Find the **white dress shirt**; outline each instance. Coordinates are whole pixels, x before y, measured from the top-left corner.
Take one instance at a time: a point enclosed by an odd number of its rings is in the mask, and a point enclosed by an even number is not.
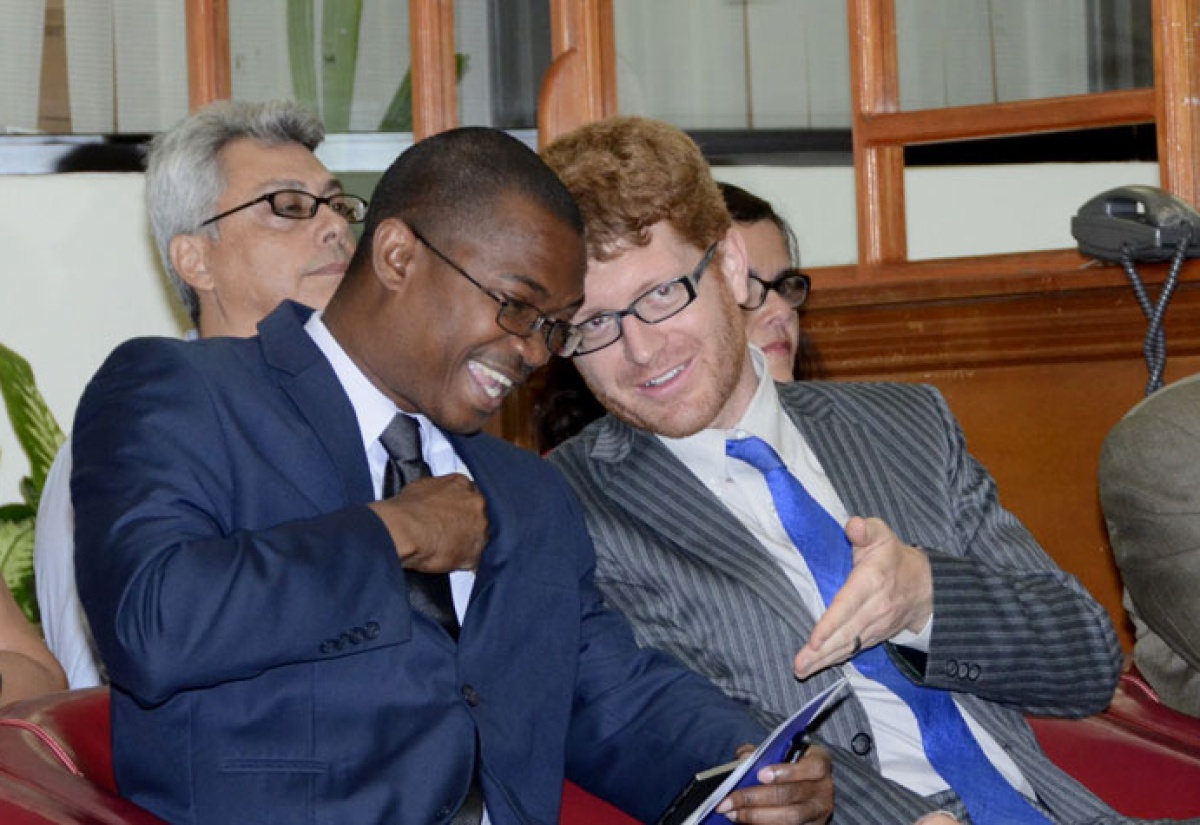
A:
[[[328,360],[350,400],[357,418],[376,496],[381,498],[388,454],[379,439],[396,414],[402,411],[385,395],[367,379],[324,325],[321,311],[314,311],[304,328]],[[443,433],[422,414],[408,414],[419,423],[423,457],[434,477],[456,472],[470,477],[469,471]],[[449,576],[455,610],[460,624],[464,621],[475,577],[473,571],[452,571]],[[485,807],[480,825],[490,825],[490,818]]]
[[[382,497],[384,476],[388,455],[379,438],[398,412],[402,412],[386,395],[369,381],[324,325],[321,312],[317,311],[310,316],[305,329],[328,360],[350,400],[357,418],[376,496]],[[444,434],[423,415],[409,414],[419,423],[423,457],[434,477],[458,472],[470,478],[469,470],[456,453]],[[464,621],[475,577],[473,571],[454,571],[449,575],[455,608],[460,624]]]
[[[765,367],[765,358],[756,347],[749,347],[760,383],[750,404],[735,430],[707,429],[683,439],[659,438],[767,549],[814,618],[824,614],[826,607],[803,556],[791,541],[777,513],[764,475],[749,464],[726,455],[726,439],[756,436],[773,447],[790,470],[814,498],[842,526],[850,516],[820,462],[779,402],[777,391]],[[926,797],[944,791],[949,787],[925,757],[916,720],[906,703],[882,684],[864,676],[851,664],[841,666],[870,721],[883,775]],[[964,711],[963,716],[988,758],[1013,785],[1030,798],[1036,796],[1031,786],[999,744]],[[932,617],[920,634],[903,631],[891,640],[895,644],[927,651],[931,632]]]
[[[69,438],[59,449],[46,479],[40,499],[35,528],[34,566],[35,584],[43,634],[49,648],[64,669],[70,689],[93,687],[102,683],[102,669],[79,598],[75,582],[74,545],[74,512],[70,495],[70,478],[72,469],[71,444]]]

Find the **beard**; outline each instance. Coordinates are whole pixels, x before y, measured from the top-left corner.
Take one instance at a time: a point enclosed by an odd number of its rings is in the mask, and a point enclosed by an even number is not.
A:
[[[728,404],[740,380],[747,357],[747,341],[740,310],[728,289],[722,285],[719,297],[722,309],[715,328],[706,330],[692,354],[693,386],[684,404],[678,400],[658,401],[607,387],[582,366],[579,370],[592,392],[609,413],[630,426],[669,438],[684,438],[711,426]],[[687,334],[684,341],[698,341],[694,334]],[[612,382],[619,388],[628,382]]]

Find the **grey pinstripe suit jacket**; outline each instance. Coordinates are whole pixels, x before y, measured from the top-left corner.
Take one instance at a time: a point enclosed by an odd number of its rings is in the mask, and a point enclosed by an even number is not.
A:
[[[929,549],[934,579],[935,615],[925,677],[928,686],[956,691],[965,706],[1011,755],[1057,823],[1109,823],[1126,821],[1049,761],[1040,749],[1021,713],[1082,716],[1104,709],[1114,691],[1122,656],[1108,613],[1048,557],[1018,520],[999,505],[993,479],[967,452],[961,430],[939,393],[933,387],[903,384],[799,382],[777,386],[784,407],[815,452],[850,513],[883,518],[905,542]],[[801,684],[791,673],[791,662],[815,623],[772,560],[746,529],[656,438],[607,416],[550,455],[582,498],[597,553],[597,580],[610,602],[632,620],[640,643],[667,650],[748,705],[770,726],[840,675],[835,667]],[[836,823],[907,823],[940,806],[963,813],[957,799],[926,799],[882,779],[862,704],[853,698],[840,704],[819,730],[835,755]]]

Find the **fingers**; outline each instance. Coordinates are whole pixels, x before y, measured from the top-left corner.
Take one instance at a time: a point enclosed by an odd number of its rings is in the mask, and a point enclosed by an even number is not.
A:
[[[485,499],[471,480],[457,473],[443,476],[419,479],[407,485],[394,497],[369,504],[389,530],[398,554],[405,567],[433,573],[477,568],[480,556],[487,541],[489,528]]]
[[[845,533],[854,548],[866,548],[876,538],[877,528],[873,528],[872,522],[876,522],[880,525],[885,524],[878,519],[870,520],[857,516],[851,516],[847,522],[845,528]]]
[[[825,668],[847,661],[861,651],[893,637],[903,630],[920,631],[932,611],[932,579],[926,553],[906,544],[880,519],[853,517],[846,524],[846,534],[853,547],[854,564],[846,581],[815,626],[809,640],[794,659],[794,671],[798,678],[805,679]]]
[[[760,771],[757,777],[762,784],[739,789],[733,792],[716,809],[732,821],[740,823],[761,823],[765,825],[789,823],[826,823],[833,812],[833,786],[829,753],[818,745],[813,745],[802,759],[795,763],[769,766]]]
[[[794,671],[798,678],[805,679],[825,668],[847,661],[864,648],[877,643],[888,637],[874,635],[872,602],[878,599],[884,585],[874,572],[856,566],[815,627],[807,643],[798,653],[794,661]]]
[[[861,634],[853,633],[848,627],[838,630],[828,641],[816,647],[812,640],[798,652],[793,665],[795,675],[800,679],[806,679],[826,668],[851,660],[855,656],[865,647],[873,646],[874,642],[868,643]]]

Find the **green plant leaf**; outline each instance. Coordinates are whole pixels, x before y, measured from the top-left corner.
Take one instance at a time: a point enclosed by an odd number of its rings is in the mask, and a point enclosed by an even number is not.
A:
[[[27,508],[26,518],[10,520],[0,517],[0,573],[27,618],[36,625],[40,620],[36,598],[34,579],[33,558],[35,514],[31,508]],[[0,508],[4,512],[13,511],[13,506]]]
[[[348,131],[356,68],[362,5],[361,0],[331,0],[322,5],[322,40],[321,53],[322,65],[321,114],[328,132],[335,133]]]
[[[412,86],[411,69],[406,70],[401,82],[387,108],[378,129],[380,131],[405,132],[411,132],[413,128],[412,113]],[[457,52],[455,56],[456,66],[456,80],[460,81],[469,66],[469,55]]]
[[[32,370],[26,360],[0,343],[0,388],[14,432],[30,462],[30,476],[22,482],[22,492],[27,504],[36,509],[42,488],[51,464],[64,439],[64,435],[37,388]]]
[[[315,62],[315,32],[313,0],[287,0],[287,19],[288,51],[295,99],[315,114],[319,114],[317,95],[317,86]]]
[[[383,118],[378,128],[379,131],[412,132],[412,94],[411,67],[405,73],[400,84],[386,110]]]

